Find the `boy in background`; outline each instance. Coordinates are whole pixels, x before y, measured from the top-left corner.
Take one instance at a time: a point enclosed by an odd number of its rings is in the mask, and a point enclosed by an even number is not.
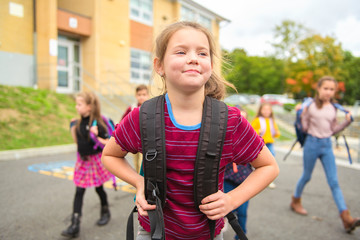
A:
[[[137,102],[138,103],[129,106],[126,110],[121,119],[121,120],[125,118],[134,108],[139,107],[143,104],[142,103],[149,99],[149,93],[148,88],[146,85],[142,84],[137,86],[135,91],[135,95]],[[135,153],[137,154],[133,154],[134,166],[135,169],[139,174],[141,165],[142,158],[142,154],[140,153]]]

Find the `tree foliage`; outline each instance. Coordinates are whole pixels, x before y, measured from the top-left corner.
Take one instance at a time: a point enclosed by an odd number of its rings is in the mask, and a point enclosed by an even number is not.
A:
[[[302,25],[289,20],[285,20],[279,25],[275,27],[274,32],[275,41],[272,45],[276,53],[272,56],[261,57],[255,56],[248,56],[244,49],[236,49],[229,53],[224,50],[224,54],[228,57],[228,64],[223,69],[224,75],[227,80],[235,85],[239,92],[252,93],[261,95],[267,93],[289,93],[300,99],[306,96],[313,96],[316,89],[316,83],[318,79],[325,75],[332,75],[338,82],[338,92],[336,96],[341,103],[343,101],[349,104],[353,104],[356,99],[360,99],[360,57],[355,57],[349,52],[343,50],[340,43],[333,37],[314,34]]]
[[[281,77],[283,74],[283,68],[282,61],[272,57],[247,56],[246,52],[241,49],[236,49],[232,52],[227,54],[227,65],[223,69],[224,77],[230,82],[234,84],[238,92],[259,94],[261,95],[267,93],[282,93],[284,89],[282,84]]]

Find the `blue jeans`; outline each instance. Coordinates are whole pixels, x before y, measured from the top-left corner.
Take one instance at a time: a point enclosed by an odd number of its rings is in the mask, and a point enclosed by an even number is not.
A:
[[[232,211],[237,215],[238,221],[244,232],[245,234],[246,232],[246,227],[247,215],[247,211],[249,203],[249,201],[247,201],[236,209]],[[229,192],[237,187],[238,185],[226,180],[224,182],[224,191],[225,193]],[[236,235],[235,238],[235,239],[239,239]]]
[[[271,153],[272,153],[272,154],[275,158],[275,151],[273,143],[267,143],[266,145]]]
[[[304,188],[306,184],[310,181],[313,170],[315,166],[316,160],[319,158],[322,164],[323,168],[325,172],[327,181],[332,193],[333,198],[340,213],[347,208],[343,195],[338,182],[337,170],[335,162],[335,157],[332,148],[331,138],[318,138],[308,135],[305,142],[303,152],[303,173],[297,184],[295,191],[294,197],[298,198],[301,197]]]

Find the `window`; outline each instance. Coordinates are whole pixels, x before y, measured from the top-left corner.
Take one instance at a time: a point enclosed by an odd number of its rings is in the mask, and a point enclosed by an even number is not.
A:
[[[195,15],[195,11],[187,7],[183,6],[181,8],[181,19],[184,20],[190,21],[194,21],[196,20]]]
[[[211,18],[206,16],[202,13],[195,9],[191,9],[191,8],[184,5],[182,5],[181,8],[181,20],[189,21],[193,21],[197,22],[207,28],[211,31]]]
[[[150,52],[148,52],[136,49],[131,49],[131,82],[139,84],[144,83],[144,84],[148,84],[150,80],[151,76],[151,56]]]
[[[200,14],[199,17],[198,22],[205,27],[211,30],[211,19],[207,17]]]
[[[151,0],[131,0],[130,3],[130,18],[133,20],[152,26],[153,6],[153,1]]]

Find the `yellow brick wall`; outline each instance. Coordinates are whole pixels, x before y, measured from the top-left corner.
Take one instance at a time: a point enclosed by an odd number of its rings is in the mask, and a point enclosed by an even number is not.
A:
[[[50,39],[57,41],[57,32],[56,19],[57,1],[55,0],[37,0],[36,4],[37,32],[37,67],[38,87],[42,89],[49,89],[55,91],[57,86],[57,56],[50,55]]]
[[[16,53],[32,55],[34,51],[33,48],[33,20],[34,22],[33,13],[33,0],[1,0],[0,3],[0,51],[12,52]],[[10,16],[9,7],[10,2],[18,4],[23,7],[23,15],[22,17],[11,15]]]
[[[100,56],[99,65],[101,69],[100,73],[100,77],[104,82],[108,82],[118,89],[117,93],[127,93],[132,96],[133,92],[133,86],[129,83],[130,75],[130,30],[129,1],[111,1],[107,0],[105,1],[100,1],[101,6],[97,9],[100,9],[99,16],[100,21],[97,21],[97,32],[99,35],[99,46]],[[106,93],[106,89],[102,90]]]

